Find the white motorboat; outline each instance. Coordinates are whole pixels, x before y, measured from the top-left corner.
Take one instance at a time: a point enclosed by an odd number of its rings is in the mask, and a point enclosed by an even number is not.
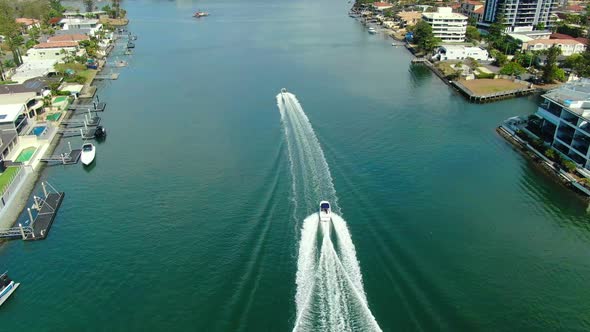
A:
[[[285,103],[285,95],[283,95],[287,92],[286,88],[282,88],[281,91],[281,95],[283,103]]]
[[[91,143],[85,143],[82,147],[81,157],[80,158],[83,165],[89,165],[94,161],[96,152],[95,146]]]
[[[319,207],[319,215],[320,221],[325,222],[331,221],[331,210],[330,203],[327,201],[321,201]]]
[[[209,13],[207,12],[198,11],[192,16],[198,18],[209,16]]]
[[[21,283],[16,283],[9,278],[6,272],[1,275],[0,276],[0,305],[2,305],[18,287]]]
[[[376,34],[377,32],[375,28],[371,27],[368,29],[368,32],[371,34]]]

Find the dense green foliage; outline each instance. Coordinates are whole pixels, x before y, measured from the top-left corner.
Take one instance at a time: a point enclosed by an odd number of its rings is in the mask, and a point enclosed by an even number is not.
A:
[[[467,41],[480,41],[481,39],[481,35],[478,29],[474,26],[468,25],[467,28],[466,33],[466,37]]]
[[[500,69],[499,73],[503,75],[507,75],[516,76],[522,74],[526,72],[526,69],[516,62],[509,62]]]
[[[414,42],[418,47],[419,50],[423,52],[432,52],[437,46],[440,41],[439,39],[434,37],[432,30],[432,28],[428,23],[424,21],[420,21],[411,29],[413,32],[413,38]]]
[[[561,53],[561,49],[554,45],[546,51],[546,55],[547,57],[545,66],[543,68],[543,80],[547,83],[551,83],[557,80],[561,81],[565,81],[565,74],[563,70],[558,67],[557,62],[558,57]]]

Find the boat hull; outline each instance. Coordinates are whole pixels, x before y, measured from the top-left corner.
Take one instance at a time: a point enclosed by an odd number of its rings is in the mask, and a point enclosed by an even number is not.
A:
[[[20,283],[16,283],[12,282],[11,285],[13,286],[7,286],[12,288],[9,290],[0,297],[0,306],[5,302],[20,285]]]
[[[82,152],[80,159],[83,165],[87,166],[93,163],[95,159],[95,150],[93,149],[92,151],[86,152]]]

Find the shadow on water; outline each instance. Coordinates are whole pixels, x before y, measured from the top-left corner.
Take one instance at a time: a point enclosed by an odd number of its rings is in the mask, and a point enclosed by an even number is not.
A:
[[[94,160],[91,164],[86,166],[87,165],[82,165],[83,168],[85,172],[89,173],[90,172],[97,166],[98,161],[96,160]]]
[[[411,79],[413,84],[417,87],[422,85],[430,80],[432,75],[430,69],[423,65],[419,64],[410,64],[409,68],[410,76]]]

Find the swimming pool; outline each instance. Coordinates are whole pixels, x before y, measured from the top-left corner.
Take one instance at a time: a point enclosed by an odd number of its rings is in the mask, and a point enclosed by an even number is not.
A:
[[[56,97],[53,101],[53,103],[59,103],[67,100],[69,98],[66,96],[58,96],[60,97]]]
[[[43,135],[46,130],[47,127],[43,125],[44,126],[35,126],[32,130],[32,131],[30,132],[39,137],[39,136]]]
[[[29,161],[32,156],[36,150],[38,148],[34,147],[28,147],[24,149],[23,149],[18,156],[15,161],[16,162],[25,162]]]

